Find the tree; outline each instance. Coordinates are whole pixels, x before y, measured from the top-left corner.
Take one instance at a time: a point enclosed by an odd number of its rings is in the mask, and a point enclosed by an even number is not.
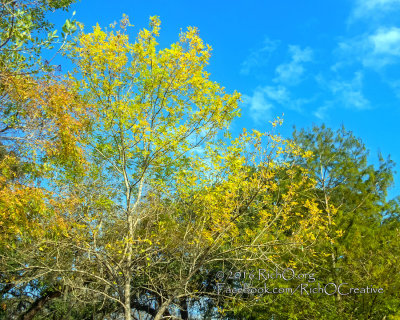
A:
[[[74,31],[75,23],[68,20],[63,29],[64,33],[62,42],[58,42],[56,32],[46,18],[47,13],[59,9],[66,10],[73,1],[32,1],[7,0],[1,1],[0,14],[0,145],[2,150],[0,160],[0,247],[1,297],[3,301],[2,314],[7,318],[20,316],[27,320],[38,314],[47,302],[60,294],[55,284],[39,272],[21,270],[21,263],[29,264],[35,256],[40,256],[42,251],[40,238],[58,233],[64,222],[54,210],[51,193],[40,184],[46,179],[46,162],[56,160],[60,162],[74,158],[73,141],[68,139],[68,130],[74,131],[79,121],[75,118],[77,101],[66,89],[65,82],[54,79],[53,68],[48,61],[42,61],[41,54],[44,48],[50,49],[52,45],[59,44],[64,45],[69,34]],[[32,299],[33,291],[37,298]],[[64,99],[70,99],[67,105]]]
[[[323,222],[312,201],[305,206],[296,201],[297,190],[313,184],[307,172],[287,158],[307,157],[293,143],[273,134],[246,131],[236,139],[222,134],[233,117],[238,116],[239,93],[227,94],[219,84],[211,81],[205,69],[212,48],[202,43],[196,28],[188,28],[170,48],[156,50],[160,22],[157,17],[151,18],[150,29],[140,31],[135,43],[129,43],[127,31],[130,24],[125,16],[118,31],[105,32],[97,25],[91,34],[81,33],[69,51],[77,70],[69,75],[73,85],[69,88],[88,108],[69,108],[72,102],[67,99],[60,103],[69,133],[61,133],[59,155],[75,154],[73,158],[58,156],[46,163],[54,209],[65,222],[65,228],[54,237],[46,237],[41,240],[42,256],[37,251],[29,263],[18,261],[20,269],[45,273],[69,291],[68,296],[87,303],[111,306],[109,314],[122,314],[129,320],[141,312],[158,320],[179,313],[182,318],[188,318],[191,304],[197,302],[225,300],[240,298],[217,293],[214,272],[225,264],[240,267],[252,262],[261,266],[279,262],[279,256],[288,248],[308,244],[312,241],[313,226]],[[306,213],[304,219],[292,218],[300,207]],[[266,190],[280,190],[279,201],[270,195]]]
[[[51,48],[57,36],[52,24],[46,20],[46,15],[50,12],[60,9],[67,10],[74,0],[49,1],[43,0],[35,0],[31,1],[23,0],[2,0],[0,6],[0,54],[1,58],[0,69],[0,79],[2,80],[10,76],[10,74],[25,74],[39,71],[41,66],[40,55],[43,48]],[[75,22],[68,21],[63,29],[65,35],[76,29]],[[45,35],[46,31],[49,34]]]
[[[0,141],[8,145],[11,141],[22,140],[18,133],[24,130],[26,134],[31,134],[33,127],[22,128],[21,121],[23,125],[27,121],[35,122],[36,118],[27,119],[27,115],[34,116],[21,110],[21,106],[14,98],[9,96],[11,92],[23,94],[23,100],[32,88],[32,84],[42,81],[47,77],[54,76],[55,66],[51,65],[51,60],[43,60],[41,56],[43,49],[52,49],[55,44],[59,46],[58,51],[53,57],[64,48],[68,41],[68,36],[77,30],[77,22],[68,20],[63,27],[62,40],[58,40],[57,31],[53,29],[53,25],[45,18],[48,13],[59,9],[67,10],[74,0],[49,1],[45,0],[35,0],[31,1],[21,0],[2,0],[0,4],[0,127]],[[22,88],[29,91],[22,93]]]
[[[59,281],[50,274],[43,273],[41,269],[28,269],[24,267],[37,262],[50,263],[57,255],[46,255],[46,241],[53,240],[66,231],[67,220],[61,215],[72,205],[71,199],[63,198],[53,192],[50,184],[52,174],[49,170],[51,164],[77,170],[80,153],[76,143],[77,132],[84,129],[85,122],[80,117],[86,113],[79,114],[79,102],[68,91],[64,83],[49,81],[35,82],[23,83],[9,92],[9,99],[19,105],[20,114],[19,124],[23,129],[13,128],[12,132],[17,132],[20,139],[12,139],[13,144],[2,145],[2,155],[0,159],[0,265],[3,286],[2,291],[8,318],[12,315],[17,317],[20,312],[25,319],[29,319],[39,312],[49,300],[60,297]],[[32,292],[37,293],[37,299],[31,299]]]
[[[284,296],[252,312],[252,319],[296,319],[318,318],[323,319],[354,318],[382,319],[398,314],[399,307],[396,295],[399,286],[398,265],[399,244],[398,239],[398,200],[386,201],[387,191],[393,181],[393,162],[379,157],[379,164],[377,168],[367,162],[368,152],[361,140],[342,127],[337,132],[323,126],[306,130],[294,131],[293,139],[302,149],[314,153],[311,157],[297,163],[310,171],[316,182],[315,187],[299,192],[307,198],[313,199],[318,203],[318,207],[328,219],[327,226],[317,226],[320,230],[312,256],[308,250],[300,259],[301,270],[315,272],[316,281],[324,285],[331,282],[337,285],[343,283],[342,292],[347,294],[350,287],[361,288],[372,287],[384,289],[384,294],[355,294],[343,295],[339,294],[299,295],[288,298]]]
[[[312,150],[316,157],[306,165],[315,172],[318,184],[315,194],[318,198],[324,211],[331,216],[332,221],[326,231],[328,239],[326,250],[331,254],[321,261],[321,266],[326,266],[329,271],[326,276],[320,271],[322,277],[338,283],[347,283],[351,285],[364,287],[369,286],[381,287],[385,289],[385,295],[351,295],[345,298],[336,292],[335,299],[335,308],[337,316],[354,314],[354,316],[380,319],[396,312],[395,293],[398,289],[399,282],[395,252],[399,252],[394,230],[386,227],[386,219],[396,212],[396,201],[386,201],[388,188],[393,184],[393,162],[389,159],[385,161],[379,154],[379,168],[367,163],[368,152],[360,139],[355,138],[351,132],[346,131],[343,127],[335,133],[323,126],[314,128],[307,132],[303,130],[298,134],[294,132],[294,140],[307,150]]]

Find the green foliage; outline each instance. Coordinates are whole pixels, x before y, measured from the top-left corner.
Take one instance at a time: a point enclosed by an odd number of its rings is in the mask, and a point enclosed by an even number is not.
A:
[[[315,200],[320,210],[329,219],[326,228],[321,228],[312,251],[293,252],[285,258],[295,260],[298,272],[315,272],[316,283],[326,284],[332,282],[338,285],[345,283],[343,293],[348,292],[348,287],[361,288],[371,287],[384,289],[384,294],[355,294],[345,295],[335,294],[330,296],[325,294],[283,296],[268,298],[262,301],[266,304],[245,313],[252,315],[248,319],[307,319],[311,318],[326,319],[380,319],[399,314],[399,302],[396,296],[400,285],[398,261],[399,248],[398,233],[400,222],[398,218],[398,200],[386,201],[387,191],[393,182],[393,162],[389,159],[385,161],[380,154],[378,167],[368,164],[368,152],[361,140],[356,138],[352,133],[342,128],[335,132],[325,126],[315,127],[309,130],[294,131],[293,140],[306,151],[312,152],[313,156],[306,159],[300,159],[299,165],[310,170],[316,182],[315,187],[301,192],[306,198]],[[284,286],[296,287],[299,283],[295,281],[289,281]]]
[[[36,63],[36,71],[38,62],[40,62],[40,53],[43,48],[50,48],[56,37],[56,30],[53,31],[53,25],[47,21],[46,17],[47,13],[59,9],[66,10],[74,0],[51,1],[43,0],[34,1],[18,0],[2,0],[0,10],[0,77],[6,77],[8,73],[14,72],[25,73],[34,71],[33,66]],[[70,21],[67,21],[64,33],[69,33],[73,31],[75,27]]]
[[[368,164],[368,153],[362,142],[343,128],[335,132],[323,126],[294,132],[292,141],[273,133],[246,132],[233,139],[226,127],[239,114],[240,93],[227,93],[220,84],[212,81],[206,69],[212,48],[203,42],[196,27],[181,33],[177,42],[162,50],[158,46],[160,19],[152,16],[149,29],[140,30],[134,42],[129,35],[131,24],[125,15],[118,29],[114,23],[108,32],[96,25],[90,33],[82,32],[64,49],[76,67],[65,79],[57,79],[34,68],[42,49],[57,43],[57,33],[45,19],[46,12],[68,7],[72,1],[6,1],[2,2],[0,21],[0,73],[2,93],[0,139],[0,263],[1,286],[0,317],[38,319],[131,319],[141,312],[156,320],[177,316],[187,320],[189,312],[197,307],[206,318],[247,319],[379,319],[399,316],[399,200],[386,201],[387,191],[393,182],[393,162],[379,157],[378,167]],[[236,295],[215,293],[220,280],[215,276],[218,271],[230,272],[276,268],[315,273],[316,283],[345,283],[353,287],[384,287],[384,295]],[[70,18],[62,28],[61,45],[81,25]],[[225,285],[236,289],[243,284],[237,279],[227,279]],[[268,286],[288,286],[288,282],[269,279]],[[255,278],[252,285],[263,286],[266,282]],[[293,287],[302,283],[300,278],[289,283]],[[41,71],[53,70],[39,63]]]

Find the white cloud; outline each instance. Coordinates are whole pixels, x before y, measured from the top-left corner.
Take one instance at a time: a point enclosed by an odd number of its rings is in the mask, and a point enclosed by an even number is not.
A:
[[[290,96],[290,94],[286,87],[280,86],[267,86],[263,90],[269,99],[273,100],[280,104],[284,104],[288,102],[290,99],[289,94]]]
[[[266,86],[263,90],[267,98],[280,105],[285,108],[286,108],[300,112],[302,111],[302,107],[306,104],[311,102],[314,99],[302,99],[304,98],[293,99],[289,90],[283,86],[280,85],[276,86]]]
[[[289,52],[291,52],[292,56],[294,62],[306,62],[311,61],[312,57],[312,50],[308,47],[303,50],[298,46],[292,45],[290,46],[289,47]]]
[[[313,113],[313,115],[322,120],[326,120],[328,118],[330,110],[335,109],[336,111],[341,108],[345,108],[355,110],[366,110],[371,108],[371,102],[364,96],[363,89],[363,73],[360,71],[354,73],[352,78],[344,80],[342,79],[327,81],[321,74],[316,77],[316,81],[321,89],[330,92],[331,97],[323,101],[320,105]]]
[[[271,120],[273,119],[272,110],[277,106],[294,110],[301,112],[304,105],[311,101],[306,99],[293,99],[291,96],[292,92],[289,87],[299,84],[302,81],[306,70],[304,64],[311,61],[313,56],[313,52],[309,47],[303,48],[296,45],[288,45],[288,52],[290,56],[289,62],[280,64],[275,68],[276,76],[269,85],[259,87],[254,91],[252,95],[247,95],[243,96],[244,103],[248,106],[248,110],[251,117],[256,124]],[[270,55],[277,47],[277,43],[267,39],[262,49],[252,53],[247,60],[243,63],[241,73],[249,73],[250,69],[256,66],[260,66],[263,60],[260,60],[260,57]]]
[[[295,85],[300,82],[305,70],[303,63],[308,62],[312,60],[313,53],[310,48],[301,49],[299,46],[291,45],[289,48],[289,52],[291,55],[291,61],[288,63],[282,64],[278,66],[275,71],[277,75],[273,82],[281,83],[289,85]]]
[[[267,63],[270,58],[272,54],[277,48],[279,44],[279,41],[274,41],[266,37],[264,40],[263,44],[261,48],[253,51],[250,54],[242,64],[241,67],[240,73],[245,75],[249,74],[251,70],[258,67],[263,66]]]
[[[400,8],[400,0],[357,0],[353,15],[356,18],[366,17],[369,16],[373,16],[380,12],[386,12],[394,10]]]
[[[330,90],[335,98],[335,102],[348,108],[362,110],[370,108],[370,103],[368,99],[364,97],[363,90],[363,75],[360,71],[355,73],[353,79],[349,81],[337,81],[339,80],[331,81],[328,85]]]
[[[332,104],[332,102],[328,101],[326,104],[321,107],[320,107],[313,113],[314,115],[315,116],[321,120],[326,120],[327,116],[327,111],[331,108]]]
[[[277,86],[271,86],[259,87],[254,91],[252,96],[244,95],[243,98],[244,103],[249,106],[250,115],[254,122],[258,124],[273,119],[272,110],[275,106],[279,105],[280,107],[298,111],[301,112],[304,105],[311,102],[311,99],[292,99],[290,92],[286,87],[279,85]]]
[[[268,121],[272,119],[271,111],[273,108],[272,104],[266,100],[264,90],[261,88],[257,88],[254,92],[252,96],[245,95],[242,97],[245,104],[249,105],[250,115],[254,122],[260,124],[260,123]]]
[[[352,87],[351,83],[350,85],[346,83],[342,89],[342,99],[346,107],[353,107],[357,109],[369,109],[370,105],[369,101],[365,98],[363,94],[360,90],[352,88]]]
[[[396,56],[400,57],[400,28],[393,27],[389,29],[380,28],[375,34],[370,36],[369,39],[373,45],[373,54],[378,55],[383,55]]]
[[[373,33],[365,34],[339,43],[337,52],[342,60],[338,61],[332,68],[335,72],[341,67],[358,62],[364,66],[376,70],[378,70],[392,64],[400,63],[400,28],[395,27],[387,28],[380,27]]]

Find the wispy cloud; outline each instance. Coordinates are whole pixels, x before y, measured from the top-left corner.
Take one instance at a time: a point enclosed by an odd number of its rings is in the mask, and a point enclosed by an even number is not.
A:
[[[354,5],[349,14],[349,20],[353,19],[354,24],[349,24],[342,35],[332,38],[333,45],[336,41],[336,49],[330,52],[328,47],[315,50],[307,46],[289,45],[285,48],[276,41],[266,40],[259,50],[254,51],[243,63],[241,73],[247,74],[256,67],[264,66],[266,61],[275,62],[273,78],[262,84],[246,98],[248,109],[253,120],[257,123],[266,119],[270,120],[278,109],[290,109],[305,114],[304,110],[315,107],[307,113],[324,120],[338,110],[362,111],[371,109],[377,98],[375,92],[369,96],[370,80],[374,77],[379,77],[381,83],[386,83],[396,95],[400,97],[400,79],[395,71],[400,67],[400,27],[398,17],[400,10],[400,0],[350,0]],[[322,52],[326,53],[327,57],[316,56]],[[306,100],[305,93],[313,96]],[[283,60],[276,61],[280,56],[284,56]],[[318,60],[318,70],[316,70],[317,64],[313,62]],[[322,75],[316,77],[317,72]]]
[[[341,79],[329,81],[325,81],[322,77],[318,77],[318,81],[321,87],[327,89],[331,94],[332,98],[324,102],[322,106],[313,114],[322,119],[324,113],[333,106],[343,106],[349,109],[363,110],[370,109],[371,105],[370,101],[366,98],[363,92],[363,75],[362,71],[356,71],[352,79],[347,79],[345,80]]]
[[[321,120],[326,120],[329,118],[330,110],[344,107],[353,110],[366,110],[371,108],[371,103],[365,96],[363,92],[363,73],[360,71],[354,72],[353,79],[338,79],[330,81],[326,81],[321,75],[317,77],[317,81],[321,89],[329,93],[328,98],[320,104],[322,105],[313,112],[313,115]]]
[[[400,9],[400,0],[357,0],[353,14],[353,18],[359,18],[366,17],[375,16],[379,13],[383,13],[397,9]]]
[[[249,106],[250,115],[253,121],[258,124],[268,121],[272,119],[272,114],[273,104],[266,100],[264,89],[258,88],[254,91],[252,96],[244,95],[242,97],[244,103]]]
[[[328,117],[328,110],[332,108],[333,104],[333,102],[331,101],[326,101],[324,105],[318,108],[317,109],[313,114],[316,117],[321,120],[326,120]]]
[[[292,98],[292,86],[296,86],[300,84],[305,77],[304,76],[306,69],[304,64],[311,61],[313,57],[313,52],[309,47],[303,48],[296,45],[288,45],[288,52],[290,57],[290,61],[278,65],[275,69],[276,76],[269,84],[256,88],[251,95],[244,95],[244,101],[248,108],[251,117],[256,124],[272,119],[272,112],[274,108],[278,107],[294,110],[301,112],[303,105],[311,101],[308,99]],[[264,53],[269,52],[275,47],[276,43],[267,42],[267,45],[263,47],[263,51],[258,51],[253,53],[243,64],[242,73],[248,72],[250,68],[261,64],[256,59],[260,58],[262,52]]]
[[[338,46],[338,52],[342,59],[335,67],[342,66],[349,63],[360,62],[365,67],[378,70],[388,65],[393,64],[400,63],[400,28],[394,27],[388,28],[380,27],[375,32],[368,34],[364,34],[360,36],[340,42]]]
[[[272,100],[280,104],[284,104],[288,102],[290,99],[290,94],[286,87],[280,86],[266,86],[263,90],[267,97]]]
[[[386,55],[391,56],[400,57],[400,28],[393,27],[391,28],[381,28],[374,34],[369,37],[369,39],[373,45],[373,55]]]
[[[295,85],[300,82],[305,71],[304,63],[312,61],[313,52],[309,47],[302,49],[299,46],[291,45],[289,47],[289,52],[291,56],[291,60],[290,62],[278,65],[275,71],[277,75],[274,79],[274,82],[280,83],[288,85]]]
[[[288,88],[279,84],[278,86],[266,86],[263,90],[267,98],[274,103],[279,105],[283,108],[285,108],[301,112],[303,111],[303,106],[312,101],[314,99],[294,98]]]
[[[338,96],[344,106],[361,110],[370,108],[370,102],[365,97],[362,91],[362,79],[363,77],[361,72],[356,72],[354,78],[350,81],[335,81],[331,83],[331,89],[333,94]]]
[[[273,119],[272,111],[277,107],[284,109],[289,109],[301,112],[303,106],[311,101],[311,99],[292,98],[290,91],[286,87],[279,85],[275,86],[271,86],[259,87],[255,90],[251,96],[244,95],[244,102],[249,108],[250,115],[254,122],[258,124],[264,121],[271,120]]]
[[[258,68],[265,65],[269,60],[273,52],[276,50],[279,45],[279,41],[270,40],[267,36],[264,41],[261,47],[252,51],[242,64],[241,67],[240,73],[246,75],[250,73],[254,68]]]

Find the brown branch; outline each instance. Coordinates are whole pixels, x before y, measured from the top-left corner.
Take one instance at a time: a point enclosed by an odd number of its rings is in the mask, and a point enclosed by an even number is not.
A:
[[[42,309],[47,302],[55,298],[57,298],[61,296],[61,292],[59,291],[53,291],[45,293],[42,297],[38,298],[24,314],[20,316],[19,320],[29,320],[33,319],[38,312]]]

